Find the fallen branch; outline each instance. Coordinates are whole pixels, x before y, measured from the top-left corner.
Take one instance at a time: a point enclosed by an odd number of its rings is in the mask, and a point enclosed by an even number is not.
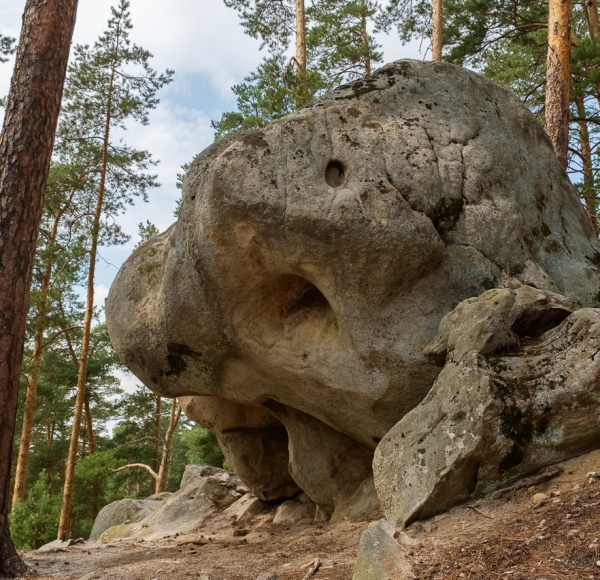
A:
[[[321,561],[317,558],[312,564],[311,566],[303,578],[303,580],[307,580],[316,573],[319,569],[321,565]]]
[[[512,485],[506,488],[500,489],[493,493],[490,497],[493,499],[498,499],[522,489],[537,485],[541,483],[549,480],[563,473],[563,468],[559,467],[548,467],[543,472],[523,479]]]
[[[117,469],[111,470],[110,473],[114,473],[122,471],[127,469],[134,468],[139,468],[144,469],[149,472],[149,473],[155,482],[157,478],[157,475],[152,468],[147,465],[139,463],[134,463],[132,464],[128,464]]]
[[[476,507],[471,505],[466,506],[470,509],[471,509],[482,516],[489,519],[496,519],[491,516],[485,513]]]

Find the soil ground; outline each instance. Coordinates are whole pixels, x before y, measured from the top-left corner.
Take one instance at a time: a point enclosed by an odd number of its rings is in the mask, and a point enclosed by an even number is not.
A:
[[[537,478],[533,477],[483,499],[458,506],[429,520],[414,523],[405,531],[418,542],[406,555],[413,568],[415,578],[420,580],[491,579],[530,580],[559,580],[600,579],[600,450],[567,462]],[[212,530],[209,520],[196,532],[154,541],[120,540],[109,544],[83,543],[53,552],[23,552],[22,556],[32,572],[27,576],[41,580],[61,578],[66,580],[119,579],[143,580],[162,579],[237,580],[246,579],[277,580],[302,580],[316,558],[321,566],[311,578],[315,580],[351,580],[360,535],[372,522],[346,522],[338,524],[302,524],[286,529],[272,525],[273,511],[259,515],[243,530],[233,528]],[[531,498],[540,492],[548,496],[535,505]]]

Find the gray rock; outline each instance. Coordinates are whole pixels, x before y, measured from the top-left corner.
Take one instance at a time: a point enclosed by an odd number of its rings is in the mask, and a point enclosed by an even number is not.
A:
[[[190,464],[186,466],[180,484],[180,490],[182,490],[190,485],[195,486],[203,485],[207,478],[215,475],[219,476],[223,475],[227,481],[229,475],[227,471],[221,468],[211,466]]]
[[[139,247],[121,269],[107,299],[107,322],[113,343],[122,360],[147,386],[164,396],[193,396],[214,399],[216,409],[233,404],[227,424],[220,426],[205,408],[202,420],[213,425],[230,461],[255,495],[264,499],[290,497],[297,485],[331,514],[339,490],[351,495],[364,481],[365,458],[400,419],[422,401],[442,368],[440,357],[426,358],[422,351],[435,336],[441,319],[463,300],[495,287],[511,288],[527,284],[562,294],[578,304],[591,305],[598,292],[599,250],[591,224],[538,122],[513,94],[476,74],[445,63],[398,61],[363,79],[338,89],[262,130],[236,134],[213,144],[196,158],[185,180],[181,217],[173,227]],[[333,465],[343,441],[358,454],[349,472],[339,474]],[[286,416],[309,416],[322,442],[318,444]],[[309,456],[321,467],[311,472],[302,462]]]
[[[178,533],[184,533],[198,527],[207,516],[221,511],[240,499],[248,490],[235,475],[223,469],[199,465],[187,465],[182,479],[180,489],[162,501],[146,502],[156,505],[154,509],[143,518],[115,523],[112,527],[105,528],[98,536],[99,541],[106,543],[122,538],[133,537],[152,539]],[[94,529],[100,526],[99,518],[104,511],[115,504],[111,504],[102,509],[94,525]]]
[[[144,500],[122,499],[111,503],[102,508],[96,517],[90,536],[90,541],[97,541],[103,533],[111,527],[123,524],[135,523],[140,521],[149,515],[161,505],[160,501],[155,501],[148,499]]]
[[[487,291],[478,298],[463,302],[441,322],[439,335],[427,350],[430,356],[447,356],[447,362],[430,392],[422,403],[402,419],[383,439],[376,451],[373,465],[377,492],[387,519],[398,527],[415,519],[428,517],[472,496],[486,493],[549,465],[600,448],[600,309],[580,309],[571,314],[568,301],[562,296],[525,286],[514,290],[500,289]]]
[[[394,539],[395,529],[383,518],[375,525],[367,529],[361,536],[357,558],[354,569],[352,580],[406,580],[415,578],[410,564],[406,556],[406,549]]]
[[[277,509],[273,520],[273,524],[288,527],[303,521],[306,522],[312,521],[315,515],[316,509],[316,505],[313,503],[308,503],[295,500],[288,500],[280,505]]]
[[[163,501],[165,500],[173,494],[170,492],[159,492],[161,493],[156,493],[151,495],[144,499],[154,501]]]
[[[248,493],[227,508],[223,513],[225,517],[239,525],[243,525],[262,512],[267,508],[268,504],[249,493]]]

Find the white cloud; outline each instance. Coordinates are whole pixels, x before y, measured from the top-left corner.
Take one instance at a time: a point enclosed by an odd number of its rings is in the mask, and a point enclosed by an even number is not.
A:
[[[104,307],[104,304],[109,292],[109,288],[103,284],[99,284],[94,287],[94,304],[101,307]]]
[[[140,201],[118,220],[125,232],[132,236],[132,241],[123,247],[101,248],[97,271],[96,304],[103,305],[111,283],[118,269],[138,241],[137,230],[138,223],[150,220],[163,232],[174,220],[173,211],[180,192],[175,188],[176,176],[182,164],[190,160],[212,142],[211,119],[218,119],[223,111],[233,109],[233,100],[230,87],[254,70],[262,57],[258,49],[259,43],[244,34],[235,11],[226,7],[221,0],[131,0],[132,40],[154,54],[153,67],[159,70],[170,68],[175,70],[174,82],[159,95],[161,102],[156,110],[152,112],[149,126],[132,126],[124,137],[129,146],[150,150],[154,157],[161,161],[156,170],[161,187],[151,192],[148,205]],[[118,0],[80,0],[74,39],[75,44],[92,44],[103,31],[110,16],[110,7]],[[419,40],[403,47],[396,34],[378,36],[386,62],[400,58],[421,58]],[[18,37],[25,0],[0,3],[0,33]],[[8,93],[12,66],[11,62],[0,65],[0,96]],[[425,40],[422,49],[428,48]]]

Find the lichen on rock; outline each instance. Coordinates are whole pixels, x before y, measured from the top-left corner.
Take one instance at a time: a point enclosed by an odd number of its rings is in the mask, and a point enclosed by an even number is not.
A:
[[[213,427],[229,461],[258,498],[271,500],[292,497],[301,487],[325,512],[335,513],[371,474],[371,457],[380,439],[425,398],[444,364],[440,357],[426,357],[423,350],[435,337],[441,319],[462,301],[493,288],[515,288],[524,284],[566,296],[571,302],[588,307],[599,290],[598,247],[589,221],[539,124],[513,94],[476,74],[448,64],[398,61],[355,83],[340,88],[259,131],[242,132],[215,143],[197,157],[184,181],[182,212],[175,226],[138,248],[118,274],[107,301],[107,322],[114,346],[124,363],[150,388],[164,396],[186,396],[190,414]]]

